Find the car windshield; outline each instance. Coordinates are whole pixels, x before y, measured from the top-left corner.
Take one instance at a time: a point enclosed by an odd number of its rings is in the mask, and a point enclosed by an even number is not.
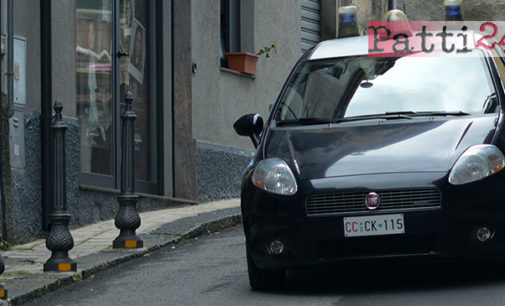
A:
[[[468,113],[491,113],[497,111],[498,104],[485,59],[478,56],[452,57],[419,57],[411,56],[396,58],[376,58],[365,56],[355,56],[304,62],[282,99],[276,119],[278,124],[312,124],[381,118],[390,119],[409,119],[415,116],[429,116],[438,115],[449,116],[468,115]]]

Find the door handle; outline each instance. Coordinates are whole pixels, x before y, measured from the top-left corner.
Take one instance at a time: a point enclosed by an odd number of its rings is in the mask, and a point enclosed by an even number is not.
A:
[[[118,51],[116,54],[117,57],[120,58],[124,56],[128,57],[129,55],[129,53],[127,52],[122,51]]]

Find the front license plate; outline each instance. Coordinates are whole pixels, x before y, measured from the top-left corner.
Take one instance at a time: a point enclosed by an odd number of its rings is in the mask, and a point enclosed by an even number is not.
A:
[[[403,214],[392,214],[390,215],[375,215],[371,216],[349,217],[344,217],[344,229],[345,237],[374,236],[380,235],[405,234],[405,226]]]

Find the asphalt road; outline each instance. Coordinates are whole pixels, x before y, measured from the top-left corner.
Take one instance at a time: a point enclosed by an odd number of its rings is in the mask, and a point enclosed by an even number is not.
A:
[[[155,252],[150,255],[98,274],[92,279],[71,285],[34,301],[31,305],[410,305],[505,305],[505,268],[490,264],[477,263],[405,265],[383,265],[359,266],[353,265],[332,269],[304,271],[289,271],[287,278],[287,285],[284,290],[272,292],[256,292],[249,289],[245,256],[243,232],[239,226],[216,234],[189,241]]]

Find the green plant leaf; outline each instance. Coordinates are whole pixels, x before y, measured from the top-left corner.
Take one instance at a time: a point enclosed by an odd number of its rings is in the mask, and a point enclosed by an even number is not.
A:
[[[0,243],[0,250],[6,251],[10,249],[11,248],[11,244],[9,242],[2,240]]]
[[[258,51],[259,52],[255,54],[259,56],[260,56],[264,54],[266,58],[270,58],[271,55],[270,54],[272,51],[276,53],[277,53],[277,45],[275,44],[270,45],[272,46],[265,46]]]

